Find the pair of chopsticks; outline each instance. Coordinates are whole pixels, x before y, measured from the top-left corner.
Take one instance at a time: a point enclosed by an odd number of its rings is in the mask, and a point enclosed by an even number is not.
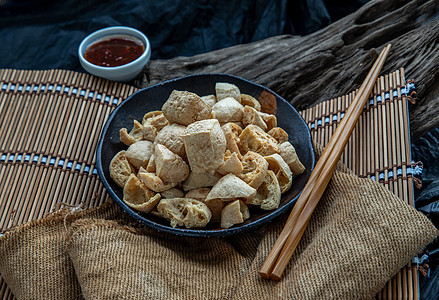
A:
[[[313,212],[325,190],[330,180],[338,162],[351,135],[373,88],[380,72],[389,53],[391,45],[389,43],[382,51],[369,72],[344,116],[324,150],[300,196],[299,197],[284,227],[259,272],[262,278],[267,279],[280,280],[281,277],[293,254],[304,232]]]

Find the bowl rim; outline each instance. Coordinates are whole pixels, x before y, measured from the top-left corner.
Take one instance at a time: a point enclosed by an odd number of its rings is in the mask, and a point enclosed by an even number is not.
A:
[[[160,82],[139,90],[131,94],[114,109],[107,120],[101,132],[100,138],[96,150],[96,166],[100,181],[101,181],[112,199],[115,202],[129,215],[149,227],[162,231],[176,235],[194,237],[224,237],[236,234],[264,224],[285,213],[293,206],[301,194],[304,188],[293,198],[283,206],[273,211],[267,215],[251,223],[241,226],[215,230],[190,229],[179,227],[173,227],[157,223],[141,216],[132,208],[127,205],[112,189],[103,171],[102,160],[101,154],[103,145],[103,138],[107,131],[110,124],[117,114],[118,110],[135,95],[145,90],[187,78],[205,76],[213,76],[217,75],[241,80],[258,87],[271,93],[281,100],[285,102],[297,113],[307,130],[307,138],[311,148],[311,162],[310,175],[315,167],[315,153],[312,141],[311,133],[308,126],[303,118],[291,104],[282,97],[268,88],[238,76],[225,73],[197,73]]]
[[[96,70],[108,72],[120,71],[124,69],[129,68],[136,65],[144,60],[148,61],[150,57],[151,53],[151,47],[150,42],[146,35],[140,31],[134,28],[125,26],[113,26],[109,27],[106,27],[93,32],[86,36],[81,42],[78,48],[78,56],[82,64],[86,65],[88,67]],[[106,36],[116,35],[121,34],[130,35],[141,40],[145,47],[145,49],[141,56],[131,62],[119,66],[111,67],[98,66],[86,60],[83,55],[86,48],[94,42],[95,40],[103,38]],[[122,33],[118,32],[121,30],[126,30],[127,32]]]

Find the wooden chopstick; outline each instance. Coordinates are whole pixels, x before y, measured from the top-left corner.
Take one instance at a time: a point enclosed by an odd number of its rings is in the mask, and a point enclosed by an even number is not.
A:
[[[289,261],[300,238],[303,234],[312,213],[327,185],[338,161],[351,134],[357,120],[373,87],[390,49],[390,44],[383,50],[364,81],[342,120],[330,140],[317,163],[310,177],[294,207],[287,221],[285,226],[260,270],[259,274],[266,279],[270,278],[279,280],[282,273]]]

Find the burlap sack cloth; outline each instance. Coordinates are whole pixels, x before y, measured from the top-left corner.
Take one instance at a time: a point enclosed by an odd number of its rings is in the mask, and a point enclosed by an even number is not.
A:
[[[155,299],[372,299],[385,283],[430,242],[437,236],[438,232],[428,219],[374,181],[358,178],[340,165],[318,206],[281,282],[265,281],[259,277],[258,271],[284,224],[286,216],[250,232],[226,238],[190,238],[171,235],[146,228],[129,219],[111,200],[98,208],[75,213],[70,210],[61,210],[43,219],[17,228],[4,234],[0,239],[0,272],[16,297],[22,299]]]

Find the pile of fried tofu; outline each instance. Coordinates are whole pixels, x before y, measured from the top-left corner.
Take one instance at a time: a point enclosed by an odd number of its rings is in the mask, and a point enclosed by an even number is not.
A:
[[[261,103],[253,97],[242,93],[238,87],[230,83],[218,82],[215,86],[215,95],[200,96],[191,92],[173,90],[160,111],[147,112],[139,123],[136,119],[130,132],[125,128],[120,129],[120,139],[128,148],[116,154],[109,165],[111,178],[123,189],[123,201],[129,206],[141,212],[154,214],[169,220],[171,227],[201,228],[211,223],[218,223],[221,228],[229,228],[250,218],[250,207],[256,206],[263,210],[273,210],[279,207],[281,196],[293,185],[293,177],[304,172],[305,168],[299,159],[287,133],[277,125],[277,120],[273,111],[261,111]]]

